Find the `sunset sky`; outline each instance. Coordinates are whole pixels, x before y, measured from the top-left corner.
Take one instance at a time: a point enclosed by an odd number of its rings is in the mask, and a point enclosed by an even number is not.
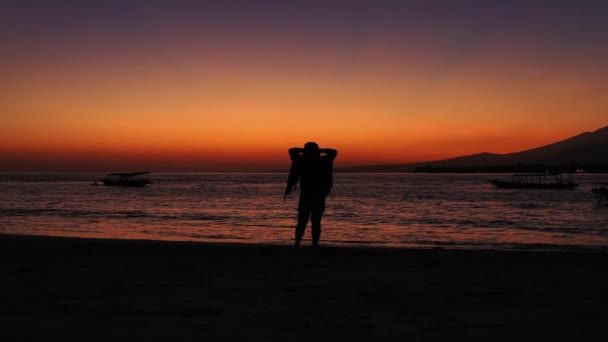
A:
[[[289,162],[287,149],[311,141],[340,150],[336,166],[424,161],[482,152],[508,153],[535,147],[608,125],[608,1],[329,1],[25,1],[3,1],[0,5],[0,171],[241,171],[283,169]]]

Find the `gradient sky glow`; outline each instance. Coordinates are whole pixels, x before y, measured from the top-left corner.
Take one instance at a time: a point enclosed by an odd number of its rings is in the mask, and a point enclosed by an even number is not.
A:
[[[289,162],[287,148],[311,141],[340,150],[337,166],[424,161],[486,151],[502,153],[528,149],[608,125],[608,1],[591,1],[185,1],[24,1],[2,1],[0,14],[0,171],[245,171],[284,168]]]

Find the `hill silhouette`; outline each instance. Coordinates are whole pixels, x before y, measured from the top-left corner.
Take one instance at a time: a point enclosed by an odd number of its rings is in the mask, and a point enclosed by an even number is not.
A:
[[[454,172],[507,171],[536,171],[549,167],[562,169],[567,168],[575,168],[590,167],[603,170],[608,170],[608,125],[593,132],[586,132],[555,143],[527,150],[505,154],[498,154],[486,152],[442,160],[405,164],[371,165],[365,165],[341,168],[337,168],[336,172],[411,172],[415,171],[430,172]]]

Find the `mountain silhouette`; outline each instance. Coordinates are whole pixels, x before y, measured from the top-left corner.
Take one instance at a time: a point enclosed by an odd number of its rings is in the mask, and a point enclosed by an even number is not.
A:
[[[442,160],[405,164],[373,165],[365,165],[341,168],[337,168],[336,172],[410,172],[423,168],[457,168],[464,169],[514,167],[518,165],[546,165],[557,166],[608,165],[608,126],[592,132],[586,132],[564,140],[544,146],[523,151],[505,154],[498,154],[486,152]]]

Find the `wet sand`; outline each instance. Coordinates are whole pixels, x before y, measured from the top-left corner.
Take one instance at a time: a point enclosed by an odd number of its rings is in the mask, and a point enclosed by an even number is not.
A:
[[[378,340],[410,339],[415,341],[478,340],[508,341],[523,340],[559,341],[600,340],[608,336],[608,253],[482,251],[322,247],[318,249],[304,247],[297,250],[287,246],[243,245],[84,239],[0,235],[0,339],[4,341],[23,340],[55,340],[118,341],[141,339],[151,341],[174,340],[205,340],[209,341],[243,339],[247,341]]]

